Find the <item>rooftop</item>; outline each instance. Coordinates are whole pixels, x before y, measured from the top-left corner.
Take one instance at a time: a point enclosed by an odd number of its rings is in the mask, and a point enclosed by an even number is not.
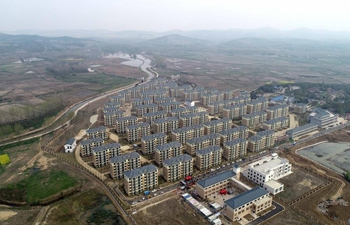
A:
[[[196,183],[204,188],[205,188],[220,182],[231,178],[235,176],[237,174],[232,171],[233,170],[230,170],[223,172],[212,176],[208,178],[199,181]]]
[[[232,208],[233,209],[235,209],[244,205],[254,200],[267,194],[269,192],[260,187],[256,187],[244,193],[225,201],[225,204]]]
[[[136,116],[128,116],[126,117],[117,118],[116,121],[118,122],[131,120],[135,120],[136,122],[137,118]]]
[[[140,157],[140,154],[136,152],[132,152],[130,153],[126,153],[128,154],[121,155],[114,157],[110,158],[110,163],[115,163],[124,162],[128,160]]]
[[[224,143],[224,146],[233,146],[239,144],[244,143],[248,140],[240,138],[239,138],[237,139],[233,139],[235,140],[228,141]]]
[[[136,169],[127,171],[124,173],[124,177],[131,178],[138,177],[138,176],[154,172],[158,171],[157,167],[151,164]]]
[[[222,150],[220,146],[213,145],[215,146],[210,146],[206,148],[200,149],[202,150],[197,150],[197,155],[205,155],[209,154],[213,152],[219,151],[223,151]]]
[[[71,145],[75,142],[75,139],[74,138],[70,138],[66,143],[66,144]]]
[[[278,157],[266,156],[268,157],[264,157],[260,160],[256,162],[252,163],[248,165],[248,168],[252,168],[255,170],[260,172],[261,173],[268,173],[269,170],[280,166],[281,165],[288,163],[290,162],[286,159]]]
[[[147,135],[143,137],[142,136],[142,141],[148,141],[160,138],[165,138],[167,137],[166,134],[162,133],[157,133],[155,134]]]
[[[182,144],[176,141],[172,141],[174,142],[165,143],[167,144],[157,145],[155,148],[155,150],[163,151],[167,150],[171,148],[175,148],[183,146],[181,145]]]
[[[187,139],[187,143],[192,144],[202,142],[208,140],[210,140],[215,139],[220,137],[219,134],[215,133],[211,133],[213,134],[210,134],[199,137],[188,140]]]
[[[106,127],[102,126],[100,126],[100,127],[88,129],[85,131],[88,133],[93,133],[101,131],[106,131]]]
[[[88,145],[92,143],[96,143],[103,142],[103,139],[99,137],[96,138],[88,139],[81,141],[81,145]]]
[[[291,129],[286,132],[289,132],[296,133],[301,131],[316,127],[318,126],[317,124],[309,123],[307,124],[306,124],[302,126]]]
[[[186,154],[184,154],[173,158],[167,159],[163,161],[163,165],[167,166],[171,166],[176,165],[181,162],[186,162],[192,160],[192,157]]]
[[[248,129],[247,127],[243,126],[240,126],[236,127],[226,130],[220,132],[219,134],[223,135],[227,135],[242,131],[247,131]]]
[[[243,118],[253,118],[251,117],[266,115],[266,112],[264,111],[259,111],[257,112],[252,113],[250,114],[246,114],[241,117]]]
[[[283,186],[283,184],[277,181],[272,179],[273,180],[270,180],[264,183],[264,185],[268,186],[274,189],[276,189],[280,187],[282,184]]]
[[[289,119],[286,117],[280,117],[276,118],[269,120],[263,123],[268,124],[272,124],[283,121],[287,121]]]
[[[116,149],[121,147],[119,143],[115,142],[116,143],[110,143],[105,145],[99,146],[93,148],[92,151],[96,153],[98,152],[102,152],[105,151],[109,149]]]

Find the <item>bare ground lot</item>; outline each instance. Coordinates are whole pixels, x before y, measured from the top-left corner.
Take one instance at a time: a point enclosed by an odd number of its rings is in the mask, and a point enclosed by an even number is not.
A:
[[[284,191],[276,196],[280,198],[286,202],[289,202],[301,196],[311,190],[315,188],[325,182],[325,179],[314,174],[312,174],[295,166],[291,168],[293,173],[281,179],[278,181],[284,184]]]
[[[193,208],[192,208],[178,196],[165,201],[158,204],[155,204],[144,209],[134,215],[133,216],[137,223],[141,224],[164,225],[195,225],[210,224],[203,218],[205,217],[200,216],[198,212],[195,212]]]

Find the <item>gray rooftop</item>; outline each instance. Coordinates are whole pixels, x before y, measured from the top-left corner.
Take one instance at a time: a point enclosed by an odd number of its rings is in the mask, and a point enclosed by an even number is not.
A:
[[[138,123],[127,126],[126,128],[130,130],[137,129],[140,127],[150,127],[150,124],[149,123],[141,122],[143,123]]]
[[[149,165],[148,165],[132,170],[127,171],[124,173],[124,177],[131,178],[137,177],[141,175],[150,173],[155,172],[158,170],[157,167],[151,164]]]
[[[124,162],[131,159],[139,158],[140,156],[140,154],[136,152],[132,152],[130,153],[126,153],[128,154],[121,155],[114,157],[110,158],[110,163],[117,163]]]
[[[275,132],[272,130],[265,130],[263,131],[258,132],[257,131],[256,136],[261,136],[261,137],[265,136],[269,136],[274,134]]]
[[[197,183],[204,188],[208,187],[215,184],[233,177],[237,174],[232,171],[233,170],[230,170],[223,172],[210,177],[199,181]]]
[[[171,148],[178,148],[182,146],[181,143],[180,143],[176,141],[172,142],[170,142],[165,144],[159,145],[158,144],[155,148],[155,150],[163,151],[167,150]]]
[[[244,205],[252,201],[269,193],[268,191],[260,187],[256,187],[252,189],[230,199],[225,201],[225,204],[232,208],[233,209],[235,209]]]
[[[88,145],[92,143],[96,143],[103,142],[103,139],[99,137],[96,138],[88,139],[81,141],[81,145]]]
[[[163,115],[164,116],[168,115],[167,114],[167,112],[165,111],[157,111],[155,112],[146,113],[142,116],[144,117],[157,116]]]
[[[225,106],[222,108],[226,109],[230,109],[228,110],[233,109],[244,107],[247,105],[243,103],[239,103],[239,104]]]
[[[109,111],[104,113],[104,116],[110,116],[124,114],[124,112],[120,110],[116,111]]]
[[[317,124],[309,123],[307,124],[306,124],[302,126],[297,127],[287,131],[288,132],[296,133],[301,131],[309,129],[313,127],[317,127],[318,126]]]
[[[170,166],[176,165],[181,162],[185,162],[193,160],[192,159],[192,157],[190,155],[184,154],[173,158],[167,159],[163,161],[163,165]]]
[[[271,120],[264,122],[264,124],[272,124],[283,121],[287,121],[289,119],[286,117],[277,117],[279,118],[275,118]]]
[[[236,127],[226,130],[220,132],[219,134],[224,135],[228,135],[238,132],[243,131],[247,131],[248,129],[247,127],[243,126],[239,126],[237,127]]]
[[[215,146],[210,146],[206,148],[204,148],[200,150],[198,150],[196,151],[197,155],[205,155],[209,154],[213,152],[221,151],[222,150],[220,146],[214,145]]]
[[[205,126],[216,125],[220,124],[221,123],[227,123],[231,121],[231,120],[227,118],[223,118],[223,119],[216,120],[212,120],[204,123]]]
[[[198,129],[202,129],[200,128],[204,129],[204,125],[202,124],[197,124],[192,126],[186,127],[178,128],[172,131],[174,133],[179,133],[186,132],[186,131],[194,129],[194,130]]]
[[[121,147],[119,143],[115,142],[116,143],[111,143],[104,145],[95,147],[91,150],[94,152],[101,152],[105,151],[109,149],[116,149]]]
[[[153,134],[142,137],[142,140],[145,141],[149,141],[155,139],[161,138],[165,138],[167,137],[166,134],[162,133],[155,133],[157,134]]]
[[[215,133],[211,133],[213,134],[210,134],[199,137],[188,140],[187,139],[187,143],[192,144],[203,142],[203,141],[215,139],[220,137],[219,134]]]
[[[100,127],[88,129],[85,131],[88,133],[93,133],[102,131],[106,131],[106,127],[102,126],[100,126]]]
[[[264,111],[259,111],[257,112],[249,114],[246,114],[241,117],[243,118],[250,118],[258,116],[266,115],[266,112]]]
[[[128,116],[126,117],[117,118],[116,121],[118,122],[131,120],[135,120],[136,122],[137,118],[136,116]]]
[[[246,139],[239,138],[237,139],[233,139],[235,140],[228,141],[223,144],[225,146],[234,146],[238,144],[245,143],[246,141]]]
[[[75,139],[74,138],[70,138],[66,143],[66,144],[71,145],[75,142]]]
[[[282,105],[278,105],[267,108],[266,110],[276,110],[284,108],[288,108],[288,105],[284,104],[280,104]]]

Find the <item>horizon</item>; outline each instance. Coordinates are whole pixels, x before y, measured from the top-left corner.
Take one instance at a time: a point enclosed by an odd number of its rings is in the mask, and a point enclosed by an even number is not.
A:
[[[115,1],[109,0],[94,1],[78,0],[74,1],[64,0],[59,1],[49,0],[45,1],[35,0],[29,2],[25,0],[3,0],[3,5],[6,10],[0,14],[0,30],[6,32],[22,30],[91,30],[102,29],[100,30],[123,31],[128,30],[162,32],[174,30],[206,30],[255,29],[266,27],[284,30],[292,30],[304,27],[309,29],[339,31],[350,31],[350,20],[344,0],[335,0],[330,3],[311,0],[306,2],[301,0],[290,2],[283,2],[272,0],[267,0],[263,2],[254,0],[243,2],[224,0],[219,2],[208,0],[176,0],[165,0],[160,2],[155,0],[136,0],[132,1],[122,0]]]

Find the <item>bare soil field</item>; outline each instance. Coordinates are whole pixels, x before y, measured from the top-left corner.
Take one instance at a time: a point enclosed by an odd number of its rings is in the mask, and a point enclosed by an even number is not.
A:
[[[205,217],[200,216],[198,212],[195,212],[193,208],[192,208],[178,196],[175,197],[160,203],[156,203],[142,210],[137,212],[133,217],[139,224],[143,224],[166,225],[186,225],[191,224],[189,225],[210,224],[203,218]]]
[[[276,196],[280,198],[286,202],[290,202],[294,199],[296,199],[304,194],[320,185],[325,182],[325,179],[314,174],[312,174],[295,166],[291,168],[293,173],[283,178],[279,179],[279,183],[280,182],[284,184],[284,191]]]
[[[281,225],[285,224],[287,225],[291,224],[300,225],[313,225],[315,224],[315,220],[313,220],[290,208],[287,208],[286,210],[279,214],[275,217],[262,223],[264,225]]]

